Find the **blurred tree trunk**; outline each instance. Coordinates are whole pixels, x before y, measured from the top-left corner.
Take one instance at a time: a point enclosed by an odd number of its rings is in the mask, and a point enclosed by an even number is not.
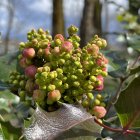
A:
[[[12,0],[7,0],[8,3],[7,8],[8,16],[7,29],[5,37],[5,41],[4,39],[5,43],[5,48],[4,53],[5,55],[8,51],[9,46],[10,36],[11,31],[14,19],[14,11],[15,13],[14,8],[14,1]]]
[[[138,15],[138,11],[140,8],[140,1],[138,0],[129,0],[129,10],[132,14],[137,15]]]
[[[52,30],[53,28],[53,36],[56,34],[60,33],[64,35],[65,32],[64,21],[63,6],[63,0],[53,0],[53,22],[52,20],[53,24],[52,22],[53,26]]]
[[[84,3],[83,16],[81,21],[80,30],[81,43],[81,47],[83,47],[89,39],[94,35],[92,34],[96,34],[101,35],[102,33],[101,21],[101,17],[102,3],[101,5],[100,0],[85,0]]]

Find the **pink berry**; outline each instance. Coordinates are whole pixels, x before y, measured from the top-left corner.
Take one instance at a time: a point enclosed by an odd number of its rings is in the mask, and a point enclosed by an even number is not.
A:
[[[53,101],[57,101],[61,98],[61,94],[59,90],[54,90],[48,93],[48,100],[52,101],[55,102]]]
[[[35,52],[34,48],[26,48],[22,51],[24,52],[22,53],[25,58],[33,58],[35,56]]]
[[[103,57],[103,60],[105,64],[108,64],[108,59],[105,57]]]
[[[72,43],[68,41],[64,41],[64,42],[61,47],[62,52],[63,51],[70,52],[71,51],[73,47]]]
[[[37,71],[37,68],[33,65],[31,65],[25,68],[25,75],[30,78],[34,78],[35,75]]]
[[[101,69],[103,70],[101,71],[103,71],[107,72],[107,68],[105,67]]]
[[[103,76],[102,75],[98,75],[97,78],[99,80],[103,82],[104,80]]]
[[[33,91],[33,99],[36,101],[43,101],[45,96],[45,92],[41,90],[37,89]]]
[[[55,54],[59,54],[60,52],[60,48],[58,47],[56,47],[51,51]]]
[[[22,68],[26,68],[27,67],[26,58],[25,59],[24,57],[20,59],[19,63]]]
[[[63,43],[64,39],[63,35],[59,34],[56,34],[54,38],[55,39],[60,39]]]
[[[44,49],[44,53],[45,57],[47,57],[51,54],[50,51],[50,47],[48,47]]]
[[[97,118],[103,118],[106,114],[106,109],[104,107],[100,106],[96,106],[93,108],[94,114]]]
[[[93,56],[97,56],[97,55],[99,52],[99,47],[97,45],[93,44],[87,48],[87,52],[90,54],[95,55]]]
[[[97,63],[98,66],[103,66],[104,65],[104,61],[101,59],[97,59],[96,63]]]
[[[99,91],[103,90],[104,86],[103,84],[100,85],[95,88],[95,90]]]

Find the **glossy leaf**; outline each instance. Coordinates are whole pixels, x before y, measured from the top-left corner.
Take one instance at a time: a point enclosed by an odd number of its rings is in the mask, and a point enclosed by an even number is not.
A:
[[[15,95],[10,92],[9,90],[4,90],[6,91],[0,91],[0,110],[4,109],[5,110],[8,112],[10,111],[9,104],[15,103],[15,104],[19,102],[19,98]]]
[[[129,75],[132,75],[137,73],[140,72],[140,66],[137,67],[132,69],[130,69],[130,71]]]
[[[140,77],[139,77],[137,78],[136,78],[129,84],[127,88],[122,91],[116,104],[115,105],[116,110],[120,120],[123,127],[134,128],[139,128],[140,126],[140,92],[139,94],[140,88]]]
[[[87,138],[90,140],[93,140],[100,136],[101,127],[94,122],[94,118],[82,108],[81,107],[67,104],[62,104],[61,108],[56,111],[52,112],[46,112],[39,107],[38,106],[33,116],[33,120],[31,126],[25,129],[25,135],[27,139],[31,139],[35,140],[40,139],[46,139],[50,140],[54,139],[58,140],[57,139],[65,140],[63,139],[76,140],[83,140]],[[28,125],[27,123],[26,121],[26,125]]]
[[[20,138],[22,134],[22,132],[21,128],[16,128],[12,126],[9,122],[0,122],[0,137],[1,139],[0,140],[11,140],[11,139],[15,140]]]
[[[0,76],[0,80],[8,80],[9,78],[9,73],[12,71],[16,70],[16,57],[15,57],[17,53],[18,52],[14,53],[11,53],[0,57],[0,71],[1,69]]]
[[[106,54],[109,58],[109,65],[111,65],[112,69],[113,70],[109,71],[109,75],[115,78],[125,77],[124,76],[126,75],[126,71],[128,63],[126,59],[120,57],[122,56],[117,52],[111,51],[107,52]]]

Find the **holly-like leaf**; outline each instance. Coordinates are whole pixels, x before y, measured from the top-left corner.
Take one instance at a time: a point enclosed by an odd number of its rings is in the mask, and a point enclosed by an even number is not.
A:
[[[17,51],[16,53],[10,53],[6,55],[0,57],[0,71],[1,69],[0,74],[0,80],[8,80],[9,78],[9,76],[10,72],[16,70],[16,62],[17,62],[15,58],[16,54],[17,56]]]
[[[137,67],[132,69],[130,69],[130,71],[129,75],[132,75],[137,73],[140,72],[140,66]]]
[[[120,52],[110,51],[105,54],[107,55],[109,60],[109,64],[112,68],[110,72],[110,69],[109,72],[108,72],[110,76],[115,77],[113,78],[117,78],[124,77],[126,75],[126,71],[128,63],[126,59],[120,57],[122,56],[118,53]]]
[[[38,106],[33,116],[33,120],[31,126],[25,129],[25,137],[28,139],[35,139],[33,140],[42,139],[46,139],[50,140],[54,139],[58,140],[57,139],[65,140],[63,139],[72,140],[83,140],[87,138],[90,140],[93,140],[100,136],[101,127],[94,122],[94,117],[87,113],[86,110],[81,107],[67,104],[62,104],[62,106],[57,111],[51,112],[46,112],[39,107]],[[26,125],[28,125],[27,123],[26,121]]]
[[[14,140],[19,139],[21,137],[22,133],[22,132],[21,128],[16,128],[12,126],[9,122],[1,122],[0,120],[0,140],[11,140],[11,138]]]
[[[134,35],[132,34],[130,35],[131,34],[127,35],[127,39],[130,47],[134,49],[135,50],[139,51],[140,53],[140,45],[139,47],[140,41],[140,36],[138,35]]]
[[[0,91],[0,110],[4,109],[5,110],[8,112],[10,111],[9,105],[12,104],[14,104],[15,102],[15,104],[19,102],[19,97],[18,97],[10,92],[9,90],[4,90],[6,91]]]
[[[116,110],[118,115],[121,122],[121,125],[126,128],[128,129],[131,128],[140,128],[140,91],[139,93],[140,89],[140,77],[135,78],[123,91],[122,91],[116,104],[115,105]]]

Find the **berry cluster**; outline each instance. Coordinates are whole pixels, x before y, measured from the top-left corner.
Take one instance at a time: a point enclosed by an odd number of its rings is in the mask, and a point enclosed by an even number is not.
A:
[[[27,42],[21,42],[19,50],[20,50],[20,54],[18,57],[20,66],[24,72],[23,74],[18,72],[11,74],[9,83],[16,89],[22,101],[30,101],[34,106],[36,102],[43,108],[48,111],[52,111],[57,108],[57,101],[73,104],[79,102],[92,114],[97,114],[98,110],[103,110],[97,108],[105,107],[101,93],[96,95],[92,91],[101,91],[104,86],[104,78],[107,74],[106,65],[108,62],[104,55],[100,51],[100,49],[105,48],[107,44],[105,40],[95,35],[89,43],[84,47],[80,49],[80,37],[76,33],[78,32],[78,28],[74,26],[70,26],[68,29],[69,38],[65,38],[60,34],[55,35],[53,40],[49,32],[42,29],[35,30],[31,30],[27,35]]]

